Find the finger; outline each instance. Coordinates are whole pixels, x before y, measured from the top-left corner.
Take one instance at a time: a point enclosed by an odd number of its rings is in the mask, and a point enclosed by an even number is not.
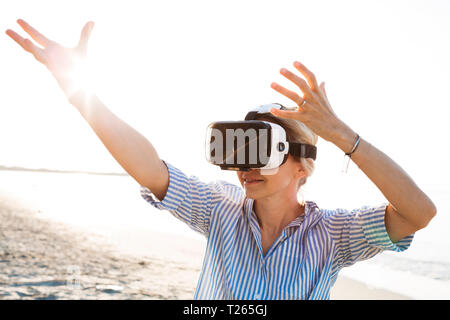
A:
[[[6,34],[10,37],[24,49],[26,50],[26,48],[24,46],[24,41],[25,39],[18,34],[12,30],[8,29],[7,31],[6,29]]]
[[[288,79],[295,83],[300,89],[303,93],[306,98],[311,98],[315,100],[314,94],[313,93],[305,80],[288,70],[284,68],[280,69],[280,73]]]
[[[323,81],[320,86],[321,89],[326,98],[328,99],[325,89],[325,84]]]
[[[33,38],[36,42],[44,47],[46,47],[51,41],[44,36],[32,27],[26,22],[23,20],[19,19],[18,21],[17,19],[18,24]]]
[[[25,39],[15,32],[11,30],[7,29],[6,34],[9,36],[17,43],[26,51],[32,53],[35,58],[39,61],[43,63],[45,63],[44,54],[42,49],[34,45],[29,39]]]
[[[303,74],[312,90],[313,90],[317,91],[319,88],[315,75],[301,63],[297,61],[294,62],[294,67]]]
[[[80,38],[78,45],[78,49],[84,56],[87,52],[87,48],[90,35],[94,26],[94,22],[91,21],[91,22],[86,23],[82,30]]]
[[[298,105],[302,105],[305,99],[299,96],[296,92],[289,90],[278,84],[274,82],[271,84],[271,88],[275,90],[285,96],[290,99]]]
[[[25,47],[28,52],[32,53],[35,58],[35,59],[44,64],[46,63],[45,59],[45,55],[43,49],[40,48],[33,44],[29,39],[25,39],[24,42]]]

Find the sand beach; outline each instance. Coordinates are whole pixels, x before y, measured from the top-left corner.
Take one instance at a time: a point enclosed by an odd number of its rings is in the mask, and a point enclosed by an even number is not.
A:
[[[18,201],[0,193],[0,299],[138,299],[192,299],[201,264],[202,246],[194,240],[163,233],[148,235],[148,241],[159,240],[156,246],[146,247],[146,255],[130,254],[98,234],[82,231],[67,224],[41,217],[39,208],[32,209],[22,205]],[[410,299],[404,296],[381,289],[369,287],[363,283],[340,276],[332,290],[331,299]],[[194,248],[186,254],[181,254],[187,240],[192,242],[188,245]],[[175,254],[162,254],[171,251]]]

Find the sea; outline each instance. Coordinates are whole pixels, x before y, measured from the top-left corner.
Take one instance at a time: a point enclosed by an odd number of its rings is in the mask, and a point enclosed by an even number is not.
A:
[[[78,230],[101,236],[119,249],[132,254],[145,255],[150,252],[163,256],[184,259],[185,262],[200,268],[206,243],[204,237],[198,234],[166,212],[155,209],[142,199],[138,183],[131,176],[77,172],[63,172],[0,169],[0,196],[4,199],[10,199],[32,210],[33,214],[44,219],[61,222]],[[385,251],[373,258],[343,269],[340,274],[367,284],[372,287],[386,289],[416,299],[450,299],[450,238],[448,237],[450,224],[450,206],[448,202],[449,194],[445,186],[427,191],[428,195],[438,208],[438,213],[426,228],[416,232],[410,248],[402,253]],[[174,250],[168,250],[171,246],[159,246],[159,241],[171,242]]]

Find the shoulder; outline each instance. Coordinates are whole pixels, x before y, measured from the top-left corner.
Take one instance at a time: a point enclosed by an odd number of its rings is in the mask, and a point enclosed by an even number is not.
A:
[[[309,211],[315,216],[316,224],[320,225],[327,229],[327,231],[332,233],[338,229],[342,229],[347,225],[357,212],[357,210],[349,210],[345,208],[340,207],[332,209],[326,208],[321,208],[313,201],[308,201],[310,207]]]
[[[208,195],[205,197],[210,199],[208,202],[211,210],[215,216],[214,212],[220,212],[219,216],[223,218],[238,215],[242,208],[244,204],[246,198],[244,190],[239,186],[224,180],[215,180],[207,183],[206,188],[208,191]],[[195,176],[190,178],[197,179]]]
[[[245,196],[244,190],[239,186],[224,180],[214,180],[216,181],[211,181],[207,184],[212,187],[214,191],[218,194],[224,199],[226,199],[238,201],[242,201]]]

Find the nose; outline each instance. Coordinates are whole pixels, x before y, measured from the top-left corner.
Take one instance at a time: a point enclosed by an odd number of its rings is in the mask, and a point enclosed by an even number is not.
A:
[[[240,173],[245,175],[248,174],[252,173],[253,172],[258,171],[261,169],[253,168],[248,168],[248,169],[244,171],[245,170],[239,171]]]
[[[257,168],[250,168],[249,171],[241,171],[239,172],[242,178],[253,177],[259,176],[261,175],[260,172],[261,170]]]

